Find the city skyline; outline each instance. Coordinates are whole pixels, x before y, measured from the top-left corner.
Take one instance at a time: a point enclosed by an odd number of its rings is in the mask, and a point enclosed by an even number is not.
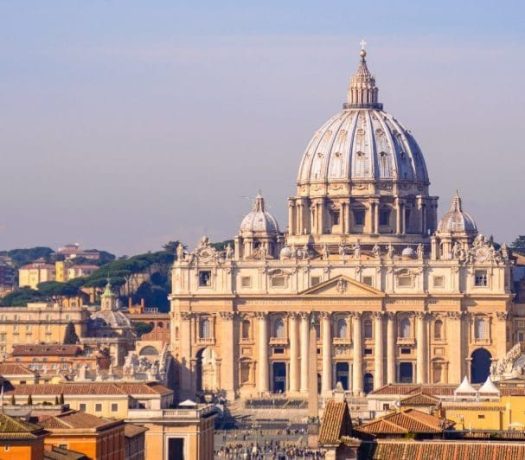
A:
[[[3,153],[1,188],[0,249],[46,244],[55,247],[68,242],[107,249],[121,255],[156,249],[169,240],[179,239],[192,247],[204,232],[216,241],[233,237],[256,192],[261,189],[282,230],[286,228],[286,203],[293,191],[298,161],[313,130],[341,107],[357,58],[360,39],[368,41],[369,67],[377,77],[381,100],[418,139],[432,177],[431,192],[440,197],[439,217],[446,212],[451,195],[459,188],[467,211],[476,219],[480,229],[501,242],[510,242],[524,229],[525,217],[511,212],[522,204],[518,189],[525,161],[521,155],[519,108],[524,98],[519,79],[525,69],[524,36],[519,27],[512,27],[524,6],[516,2],[512,8],[457,6],[402,8],[395,12],[388,4],[351,7],[339,1],[333,12],[307,1],[298,22],[293,6],[242,6],[229,1],[221,11],[212,5],[199,10],[159,1],[151,10],[132,1],[125,10],[120,2],[96,2],[77,11],[61,2],[51,2],[52,7],[23,12],[21,7],[2,4],[3,18],[8,18],[0,50],[4,71],[0,92],[2,100],[0,148]],[[377,17],[374,29],[361,20],[373,10]],[[146,26],[154,20],[156,29]]]

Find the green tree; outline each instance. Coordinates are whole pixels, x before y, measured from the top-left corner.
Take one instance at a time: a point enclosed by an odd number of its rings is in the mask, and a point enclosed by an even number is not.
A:
[[[12,394],[11,397],[11,405],[16,405],[16,399],[14,394]]]
[[[139,338],[143,335],[148,333],[152,331],[153,329],[153,324],[149,323],[141,322],[135,322],[133,324],[136,333]]]
[[[32,406],[33,404],[32,396],[33,395],[29,394],[27,400],[27,405]]]
[[[511,243],[510,247],[512,250],[521,254],[525,254],[525,235],[520,235]]]
[[[30,288],[24,287],[12,292],[8,294],[0,300],[0,305],[5,306],[12,306],[16,307],[21,306],[27,306],[27,302],[35,302],[43,300],[42,294],[38,291],[34,290]]]
[[[52,256],[54,252],[51,248],[47,247],[32,247],[34,248],[20,249],[15,249],[7,251],[7,255],[12,259],[16,267],[18,268],[23,265],[30,263],[39,259],[43,259],[50,262]]]
[[[60,395],[59,403],[63,405],[64,404],[65,404],[64,394],[62,392]]]
[[[55,396],[55,405],[59,405],[59,401],[58,396]]]
[[[215,248],[216,250],[221,251],[225,250],[228,245],[228,244],[233,247],[234,243],[234,240],[233,240],[229,239],[231,240],[226,240],[218,242],[212,243],[211,242],[211,246]]]
[[[44,297],[52,299],[67,297],[73,297],[79,295],[79,288],[72,283],[66,283],[54,281],[48,281],[46,282],[39,283],[37,287],[39,291]]]
[[[63,343],[66,344],[75,344],[79,343],[79,338],[75,330],[75,328],[74,324],[70,321],[69,321],[66,327],[65,332]]]

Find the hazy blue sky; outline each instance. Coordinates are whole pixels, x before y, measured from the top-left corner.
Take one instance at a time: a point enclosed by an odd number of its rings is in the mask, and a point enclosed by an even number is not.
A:
[[[481,231],[503,241],[525,232],[523,181],[525,170],[524,140],[525,10],[524,1],[357,2],[348,0],[244,1],[21,0],[0,2],[0,249],[45,244],[55,247],[72,241],[125,254],[157,248],[170,239],[181,239],[191,246],[206,231],[214,241],[233,236],[256,191],[261,188],[284,230],[286,226],[286,198],[293,193],[299,160],[311,135],[344,101],[348,80],[357,65],[360,38],[368,40],[368,65],[375,74],[385,108],[412,130],[423,150],[432,182],[432,193],[440,196],[440,215],[445,211],[456,187],[462,193],[466,209],[476,218]]]

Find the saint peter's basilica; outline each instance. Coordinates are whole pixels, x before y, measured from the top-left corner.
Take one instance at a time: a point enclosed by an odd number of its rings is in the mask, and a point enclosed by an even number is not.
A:
[[[264,197],[257,195],[251,211],[243,218],[233,244],[218,252],[205,236],[191,253],[180,247],[172,273],[171,318],[171,348],[178,367],[177,378],[182,398],[211,393],[225,395],[228,399],[262,397],[275,393],[297,398],[308,397],[309,379],[316,377],[320,395],[329,395],[337,384],[357,396],[391,382],[459,383],[465,375],[474,383],[486,380],[492,361],[505,355],[518,335],[520,323],[512,321],[511,264],[506,246],[497,249],[480,231],[457,192],[444,215],[438,220],[438,197],[430,195],[430,181],[422,151],[413,136],[394,116],[383,110],[375,78],[368,69],[365,50],[361,50],[359,64],[350,82],[343,108],[313,134],[299,164],[295,196],[288,198],[288,224],[285,232],[266,208]],[[317,370],[309,369],[310,341],[316,335]],[[316,334],[309,334],[310,327],[316,327]]]

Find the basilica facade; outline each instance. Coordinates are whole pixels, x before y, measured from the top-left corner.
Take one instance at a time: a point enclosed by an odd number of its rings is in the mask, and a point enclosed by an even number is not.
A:
[[[374,77],[368,69],[365,50],[361,50],[357,71],[351,78],[344,107],[313,134],[300,162],[295,195],[288,199],[288,226],[285,232],[266,208],[264,198],[258,194],[251,210],[242,221],[233,245],[217,251],[205,236],[191,253],[180,246],[172,272],[171,318],[171,349],[178,366],[178,384],[181,398],[211,393],[224,395],[227,399],[261,397],[275,393],[307,399],[310,380],[317,377],[318,392],[328,396],[337,385],[358,396],[390,382],[459,383],[465,375],[473,382],[485,381],[492,361],[502,357],[513,344],[511,268],[507,247],[497,248],[478,231],[475,221],[464,209],[461,197],[456,193],[447,212],[438,220],[437,198],[429,193],[430,182],[423,154],[410,131],[383,109]],[[310,359],[311,350],[317,350],[316,359]],[[310,345],[311,337],[316,337],[315,347]]]

